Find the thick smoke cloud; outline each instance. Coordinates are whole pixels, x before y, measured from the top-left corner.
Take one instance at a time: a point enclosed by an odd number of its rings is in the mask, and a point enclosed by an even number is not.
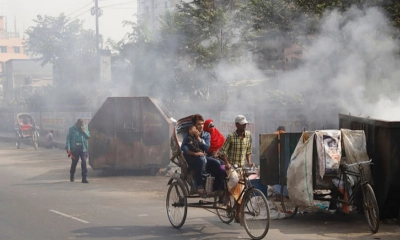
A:
[[[210,82],[205,78],[203,84],[208,82],[209,94],[221,93],[232,85],[233,80],[248,80],[267,79],[263,84],[251,87],[243,85],[243,94],[227,92],[227,103],[217,101],[211,102],[194,100],[182,102],[177,94],[171,112],[176,119],[196,112],[218,119],[221,111],[228,111],[241,112],[249,110],[259,115],[271,109],[285,118],[305,118],[316,123],[313,127],[320,128],[338,128],[338,114],[341,113],[387,120],[400,120],[400,110],[396,107],[400,104],[398,81],[400,74],[398,54],[398,41],[393,38],[395,32],[382,10],[378,8],[364,8],[353,7],[344,12],[334,11],[325,13],[319,27],[318,35],[308,36],[307,44],[303,45],[303,61],[299,68],[283,72],[277,71],[275,78],[267,75],[256,67],[254,62],[249,61],[243,62],[235,66],[222,62],[215,67],[216,82]],[[135,95],[150,95],[159,99],[167,99],[166,94],[170,94],[167,90],[169,76],[172,72],[167,72],[162,76],[153,76],[163,80],[161,91],[152,85],[135,86],[136,90]],[[254,101],[259,96],[266,98],[282,98],[281,103],[273,103],[266,101]],[[291,105],[290,98],[294,99],[295,104]],[[154,59],[158,56],[151,56],[150,59]],[[279,104],[283,106],[279,110]]]
[[[400,111],[396,107],[400,101],[398,95],[398,79],[400,75],[398,53],[398,42],[392,37],[395,30],[390,27],[389,22],[381,10],[377,8],[361,9],[354,7],[343,13],[336,11],[326,13],[322,22],[319,35],[311,38],[310,46],[306,46],[306,50],[303,52],[305,61],[299,69],[280,75],[279,88],[289,90],[297,90],[307,94],[309,105],[309,110],[317,109],[327,111],[338,109],[344,113],[388,120],[400,120]],[[337,118],[337,113],[331,112],[333,118]]]

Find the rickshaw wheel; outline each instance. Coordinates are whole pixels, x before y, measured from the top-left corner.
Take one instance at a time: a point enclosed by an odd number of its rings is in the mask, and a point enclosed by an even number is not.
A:
[[[378,232],[379,226],[380,217],[379,216],[379,211],[377,201],[375,197],[375,195],[371,186],[368,182],[363,187],[363,205],[364,213],[367,219],[369,226],[371,229],[372,233],[374,233]]]
[[[19,136],[18,135],[17,133],[16,138],[16,148],[19,149],[20,148],[21,140]]]
[[[166,207],[168,218],[171,224],[174,228],[178,228],[182,227],[186,219],[187,213],[187,200],[183,186],[178,182],[173,182],[170,186],[167,193],[166,203]]]
[[[35,149],[36,151],[38,147],[38,139],[37,132],[34,132],[32,136],[32,139],[33,145]]]
[[[243,198],[241,209],[241,223],[243,223],[245,229],[249,236],[253,239],[263,239],[268,232],[270,223],[270,215],[268,202],[265,196],[260,190],[255,188],[250,188],[252,189],[247,190]]]
[[[291,202],[289,198],[284,196],[284,185],[281,185],[281,189],[280,193],[281,199],[281,204],[283,212],[285,213],[287,218],[292,218],[297,214],[298,208],[299,207],[294,206]]]
[[[222,222],[227,224],[231,223],[234,219],[236,212],[234,207],[234,202],[235,202],[234,198],[230,193],[229,195],[229,199],[230,200],[226,199],[226,202],[224,198],[224,207],[226,207],[226,209],[223,209],[217,208],[216,211],[219,218]],[[226,192],[225,194],[227,194]],[[223,197],[225,198],[225,196]]]

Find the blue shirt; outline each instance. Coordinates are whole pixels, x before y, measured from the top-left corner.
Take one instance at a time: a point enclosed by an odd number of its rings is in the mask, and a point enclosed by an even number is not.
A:
[[[209,133],[204,131],[203,130],[200,137],[201,139],[201,143],[200,141],[199,147],[203,152],[207,152],[210,147],[210,138],[211,138]],[[188,146],[183,143],[187,142],[188,133],[186,133],[182,142],[181,150],[182,150],[184,154],[188,154],[189,148]]]

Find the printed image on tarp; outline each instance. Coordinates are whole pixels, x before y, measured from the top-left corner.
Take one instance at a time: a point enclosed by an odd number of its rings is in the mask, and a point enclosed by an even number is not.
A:
[[[324,130],[322,131],[316,131],[316,144],[317,148],[318,158],[319,173],[321,178],[322,178],[326,175],[332,176],[336,176],[338,174],[341,156],[341,130]]]

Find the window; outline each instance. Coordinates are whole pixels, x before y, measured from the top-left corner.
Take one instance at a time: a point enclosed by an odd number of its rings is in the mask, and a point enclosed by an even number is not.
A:
[[[7,53],[7,47],[5,46],[0,46],[0,49],[1,53]]]
[[[14,53],[20,53],[21,51],[20,52],[20,47],[14,47]]]

